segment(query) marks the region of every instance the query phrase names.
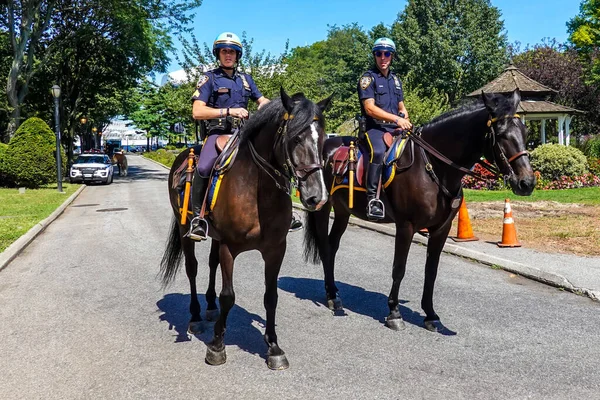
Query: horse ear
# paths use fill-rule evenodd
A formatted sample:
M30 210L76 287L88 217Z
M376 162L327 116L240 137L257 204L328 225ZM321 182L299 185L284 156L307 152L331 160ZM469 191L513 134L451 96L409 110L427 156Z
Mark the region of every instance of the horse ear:
M482 89L482 98L485 106L488 111L491 112L496 109L497 105L497 102L493 94L485 93Z
M322 100L317 103L317 105L321 111L322 112L323 112L328 108L331 103L332 97L333 99L333 94L331 95L325 99Z
M517 109L521 100L521 97L519 89L518 88L514 90L512 94L512 99L511 99L515 108L516 109Z
M280 94L283 106L288 113L292 113L291 112L293 108L293 102L292 100L285 91L282 85L280 88Z

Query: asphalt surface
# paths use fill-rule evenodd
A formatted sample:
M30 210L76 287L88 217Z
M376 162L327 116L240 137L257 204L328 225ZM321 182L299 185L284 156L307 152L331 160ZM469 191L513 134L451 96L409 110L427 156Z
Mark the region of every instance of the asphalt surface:
M265 363L263 287L263 264L258 252L243 253L236 261L234 277L236 304L229 317L226 338L228 362L218 368L204 364L205 345L212 337L211 323L202 335L187 336L189 286L183 270L173 285L163 291L156 276L171 217L167 198L165 170L140 157L131 156L129 177L116 179L111 186L88 186L73 203L0 273L0 398L5 399L169 399L209 398L256 399L263 398L318 399L328 397L355 399L414 399L429 398L542 399L599 398L600 390L598 330L600 323L600 303L456 256L443 254L434 297L436 309L446 328L441 334L423 329L420 305L425 247L414 244L400 293L407 329L397 333L382 326L387 312L386 298L391 285L392 237L351 225L343 239L337 263L337 277L347 316L335 316L325 307L321 265L306 265L302 259L302 231L288 235L288 249L280 276L277 334L291 364L287 371L269 371ZM200 265L207 265L209 245L196 246ZM199 273L198 283L201 293L207 284L207 271Z

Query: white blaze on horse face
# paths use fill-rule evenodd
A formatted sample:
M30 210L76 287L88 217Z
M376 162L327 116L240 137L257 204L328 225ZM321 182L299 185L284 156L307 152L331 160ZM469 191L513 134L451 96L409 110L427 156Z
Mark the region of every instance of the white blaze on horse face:
M316 208L317 210L321 208L327 201L328 195L327 189L325 186L323 171L324 170L320 169L316 172L319 174L319 180L321 184L321 198ZM319 134L317 128L317 122L314 122L310 125L312 134L314 150L319 164L323 165L319 152L318 148L319 138Z

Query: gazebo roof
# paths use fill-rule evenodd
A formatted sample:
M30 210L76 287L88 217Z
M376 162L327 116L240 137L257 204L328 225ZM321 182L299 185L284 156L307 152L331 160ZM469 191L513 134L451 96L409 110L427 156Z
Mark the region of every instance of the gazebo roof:
M540 114L554 113L559 114L559 113L568 114L585 114L584 111L579 110L565 106L548 101L539 100L535 101L531 100L522 100L519 105L517 112L522 113L527 115Z
M541 98L558 92L528 77L515 67L513 65L509 65L498 77L482 87L474 91L466 96L471 97L480 96L482 91L489 93L510 93L517 89L518 89L523 97L532 97Z

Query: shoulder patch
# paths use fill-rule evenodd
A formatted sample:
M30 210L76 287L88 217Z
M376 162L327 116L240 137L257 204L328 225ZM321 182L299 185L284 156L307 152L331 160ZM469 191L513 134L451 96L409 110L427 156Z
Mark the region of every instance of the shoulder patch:
M240 76L243 82L244 89L250 91L251 89L249 84L244 73L241 73Z
M197 84L196 88L198 89L206 83L209 79L210 78L206 75L201 75Z
M395 85L397 89L401 89L401 85L399 80L394 74L393 78L394 78Z
M367 75L365 75L361 77L360 82L360 87L364 90L371 84L373 80L371 76Z

